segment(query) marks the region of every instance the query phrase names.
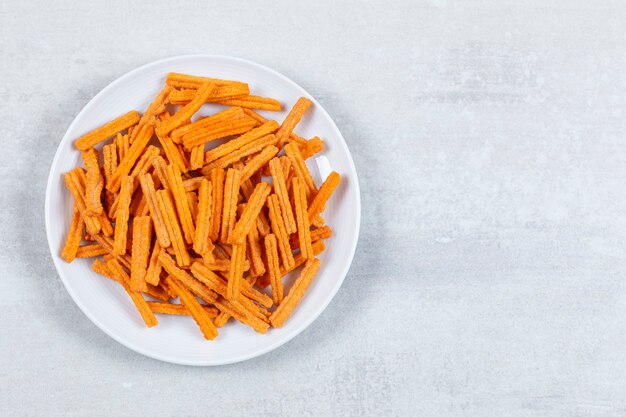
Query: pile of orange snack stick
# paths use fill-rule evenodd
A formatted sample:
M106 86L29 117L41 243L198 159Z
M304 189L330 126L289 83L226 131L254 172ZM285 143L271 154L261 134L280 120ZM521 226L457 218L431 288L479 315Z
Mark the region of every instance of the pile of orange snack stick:
M95 258L92 267L94 271L122 285L148 328L157 325L157 314L187 315L192 317L207 340L218 336L217 329L233 318L263 334L271 327L281 327L298 305L320 267L318 256L325 248L324 240L333 233L321 216L329 198L339 183L340 175L333 171L318 189L304 161L324 149L321 138L304 139L293 132L312 102L304 97L299 99L281 124L264 118L255 110L280 111L279 100L250 95L248 83L170 73L163 88L143 114L130 111L75 140L74 144L82 153L84 167L78 167L64 174L65 184L73 197L73 215L61 256L67 263L79 258ZM209 116L192 118L204 103L220 104L225 109ZM287 294L283 291L283 277L301 267Z

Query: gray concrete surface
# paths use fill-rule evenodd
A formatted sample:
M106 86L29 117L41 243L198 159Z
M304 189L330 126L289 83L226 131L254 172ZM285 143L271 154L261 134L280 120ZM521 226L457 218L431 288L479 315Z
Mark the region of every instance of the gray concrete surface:
M626 168L626 3L619 1L497 1L299 2L115 1L99 2L7 0L0 3L0 115L0 219L0 293L4 302L0 315L0 416L184 416L188 415L305 416L626 416L626 192L623 187ZM215 368L192 368L161 363L127 350L96 328L74 305L57 276L47 250L43 213L45 181L54 152L69 123L90 98L115 78L140 65L169 56L199 52L239 56L265 64L293 78L320 100L347 138L360 175L363 204L362 232L355 260L343 287L324 314L298 338L272 353L241 364Z

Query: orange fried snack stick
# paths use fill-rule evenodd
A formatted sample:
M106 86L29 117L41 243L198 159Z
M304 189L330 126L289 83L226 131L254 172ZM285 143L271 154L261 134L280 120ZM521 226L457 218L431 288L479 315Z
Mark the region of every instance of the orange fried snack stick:
M309 195L315 194L317 190L310 173L303 159L299 148L297 144L292 142L284 146L285 152L291 161L294 169L297 176L301 178L306 186L306 191L307 199Z
M218 333L208 313L204 308L196 299L192 293L170 276L167 276L166 281L169 286L180 298L181 303L187 308L196 322L206 339L211 340L217 337Z
M192 89L197 89L206 83L211 83L217 86L237 84L246 84L238 81L234 81L190 75L179 73L169 73L166 79L166 84L175 88Z
M300 248L300 252L302 256L308 259L312 259L314 258L311 240L310 227L307 212L307 201L303 185L301 179L298 177L293 177L292 191L294 199L294 207L296 214L297 229Z
M134 291L130 288L130 279L128 275L116 259L108 259L107 264L111 273L116 276L116 280L121 283L135 305L145 323L148 327L152 327L158 324L158 322L147 303L140 292Z
M282 303L283 297L283 286L280 272L277 245L277 241L274 234L268 234L265 238L265 249L271 288L272 286L272 299L274 304L278 306Z
M255 156L246 164L242 170L242 182L250 178L274 157L279 151L277 147L273 146L268 146Z
M245 240L247 235L255 224L258 217L271 191L271 186L265 182L259 182L256 186L246 205L240 218L234 227L232 234L229 235L229 242L232 244L240 244Z
M281 104L278 100L262 97L250 95L244 96L220 99L209 99L209 101L219 104L225 105L236 106L246 108L273 111L281 111Z
M245 115L244 111L239 107L231 107L227 109L210 116L201 119L195 122L180 127L171 132L171 137L174 142L178 143L181 141L182 137L195 131L210 127L221 121L240 119L244 117Z
M146 280L145 280L150 254L150 247L152 239L152 222L150 216L138 216L133 219L133 234L131 260L131 273L130 278L131 290L146 292Z
M265 266L262 257L262 250L258 230L256 225L253 225L247 237L251 263L251 267L252 271L255 276L262 276L265 272Z
M163 217L174 251L176 257L176 261L179 266L186 266L190 264L190 257L185 245L183 238L182 233L169 192L166 190L158 190L156 194L159 210L163 213Z
M193 248L195 252L201 255L205 254L208 247L211 210L212 197L211 193L212 189L211 183L205 178L203 178L198 193L198 207L196 221L196 225Z
M215 84L207 82L200 87L192 100L171 117L163 121L156 129L157 136L163 137L167 135L176 128L186 123L199 109L204 103L215 87Z
M121 177L129 174L135 163L140 157L153 135L153 127L150 125L144 125L133 143L113 174L111 180L107 185L107 189L112 192L116 192L119 190Z
M195 191L199 189L201 183L204 178L205 177L193 177L195 178L191 178L184 180L183 181L183 185L185 189L186 192Z
M174 200L186 243L192 244L195 231L193 221L190 210L180 171L175 164L169 164L167 168L168 181Z
M224 326L228 321L231 317L230 315L224 312L220 312L214 320L214 324L216 328L219 328Z
M287 141L289 136L295 127L300 121L302 117L311 105L313 103L308 99L304 97L300 97L288 114L283 123L277 132L276 135L278 139L278 144L280 148Z
M74 143L77 149L84 151L113 136L117 133L130 127L138 123L140 119L139 113L135 111L131 111L117 118L88 133L75 141Z
M318 136L313 138L305 141L305 143L300 145L301 152L302 156L305 160L309 158L315 154L322 151L324 148L324 142Z
M101 201L101 195L104 184L104 180L102 176L100 168L98 151L93 148L89 148L88 150L82 152L82 156L86 169L86 176L85 201L88 215L100 215L103 211L103 207Z
M205 153L205 164L212 162L230 154L235 151L256 140L273 133L278 127L278 123L274 121L270 121L254 129L253 129L237 138L229 141L215 148L210 150Z
M275 158L269 161L269 167L274 187L275 192L278 197L286 228L288 234L296 233L296 224L288 194L285 178L283 166L279 158Z
M196 192L190 191L185 193L187 194L186 195L192 219L195 219L197 218L198 201L197 194ZM194 224L195 224L195 220L194 220Z
M172 88L166 85L159 93L156 97L154 101L150 104L148 108L141 118L137 126L135 127L130 135L129 143L132 143L136 137L139 132L140 128L144 125L149 123L153 123L154 119L156 115L164 111L165 107L163 106L168 102L170 94L172 93Z
M83 232L85 227L84 222L77 208L74 207L70 225L63 249L62 248L61 256L66 262L70 263L76 258Z
M190 153L189 160L189 168L192 170L196 170L202 168L204 161L204 144L201 144L192 148Z
M224 191L225 173L224 169L220 168L216 168L210 171L210 181L212 188L211 197L212 195L211 214L209 220L210 224L209 233L209 239L213 242L217 240L220 232L221 218Z
M157 314L180 315L191 315L190 311L182 304L174 304L163 302L156 302L148 301L147 303L153 313ZM216 318L220 314L218 309L214 307L206 306L202 306L205 311L206 311L210 318Z
M162 250L158 240L156 240L148 263L148 267L145 276L145 281L149 284L156 286L159 285L160 279L160 275L162 270L162 266L159 260L159 256Z
M86 207L84 197L84 190L81 184L78 173L83 171L80 167L68 172L63 176L67 187L74 199L74 205L81 215L85 224L86 228L90 235L95 235L99 233L101 229L101 225L98 218L90 216L86 213Z
M189 150L199 145L203 145L211 141L230 136L242 134L248 132L255 126L256 122L252 119L248 117L237 119L225 120L205 128L190 132L182 137L182 141L186 150Z
M229 270L227 292L226 298L232 301L236 301L239 297L241 290L241 282L243 279L243 266L246 256L246 242L244 239L243 243L233 245L233 249L231 261L231 266Z
M183 157L179 149L169 136L162 136L156 135L161 145L167 159L171 163L175 164L179 168L181 172L188 172L187 166Z
M223 85L217 85L207 100L209 102L231 98L245 96L246 96L250 93L248 84L238 83L237 84ZM172 104L186 104L192 100L196 93L196 89L185 89L183 90L174 90L171 95L170 99Z
M308 216L310 221L316 216L323 212L325 208L326 203L338 185L340 181L340 176L337 172L333 171L326 179L321 186L319 190L315 195L310 204L308 208Z
M297 306L303 297L310 284L319 270L320 263L318 259L314 257L314 259L307 261L298 278L289 292L277 309L270 318L272 325L277 328L282 326Z
M113 250L116 255L123 255L126 253L127 233L128 235L129 207L131 202L134 178L129 176L124 176L121 180L121 187L119 196L119 200L116 216L114 237Z
M235 223L237 204L237 198L239 194L240 182L240 171L232 168L227 171L224 189L223 208L220 240L223 242L227 242L230 234L231 233Z
M247 144L239 149L233 152L205 165L201 172L204 175L213 168L218 167L224 168L231 164L235 165L242 158L253 154L260 151L268 146L275 145L276 141L276 137L272 134L267 135Z
M156 236L160 246L165 248L170 246L171 242L166 225L165 224L164 216L159 207L156 196L156 192L154 182L151 174L147 173L140 176L139 179L143 193L145 197L148 208L149 214L154 224Z
M166 253L163 250L159 256L159 260L166 271L189 289L199 297L207 304L211 304L216 301L217 296L214 292L199 281L190 275L185 271L177 267L173 259Z
M267 202L272 231L276 236L278 243L278 248L283 264L286 268L290 268L294 263L294 258L289 243L289 236L288 236L281 212L277 196L274 194L267 197Z
M98 244L89 244L91 245L80 246L76 254L76 258L89 258L93 257L102 256L109 252Z
M160 156L151 159L151 164L154 170L155 178L158 178L159 183L164 187L162 188L169 190L169 186L167 182L167 164L165 160Z

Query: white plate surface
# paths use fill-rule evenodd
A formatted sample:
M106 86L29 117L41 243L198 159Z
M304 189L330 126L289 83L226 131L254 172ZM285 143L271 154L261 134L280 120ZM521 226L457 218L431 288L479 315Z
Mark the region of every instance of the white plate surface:
M329 115L313 97L288 78L264 66L248 61L231 57L204 55L191 55L171 58L148 64L130 72L111 83L91 100L73 121L62 140L54 158L48 180L45 205L45 216L48 241L55 266L70 295L85 314L103 331L130 349L159 360L186 365L216 365L232 363L252 358L273 350L296 336L318 317L332 299L346 276L356 248L360 222L360 199L358 181L353 161L344 139ZM191 318L158 315L159 325L151 329L146 328L130 299L119 285L90 271L91 260L78 259L69 265L59 257L70 222L72 205L71 198L63 183L63 173L81 164L80 153L73 146L74 139L131 109L143 111L162 87L168 72L176 72L245 81L250 84L252 94L278 98L284 106L281 113L259 112L266 117L282 121L299 96L309 97L314 104L297 127L295 132L304 137L319 136L324 139L326 147L317 165L314 160L308 163L318 187L329 166L341 174L342 179L323 216L335 233L326 242L326 250L320 255L321 265L320 271L299 306L281 329L270 329L264 336L241 324L231 322L219 330L219 337L211 342L205 340ZM211 114L220 107L206 105L198 114ZM287 277L287 286L293 277Z

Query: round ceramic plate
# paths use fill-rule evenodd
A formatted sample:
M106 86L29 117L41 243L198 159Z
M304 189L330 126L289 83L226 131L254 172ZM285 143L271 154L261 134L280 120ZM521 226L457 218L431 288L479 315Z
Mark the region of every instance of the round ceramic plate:
M290 79L264 66L245 60L221 56L191 55L166 59L140 67L115 80L92 99L75 118L58 147L49 175L45 205L45 217L48 241L55 266L71 297L92 322L114 339L131 349L159 360L188 365L215 365L232 363L252 358L277 348L297 335L316 319L329 303L341 285L348 271L356 248L360 222L360 197L356 170L345 140L328 114L314 98ZM306 96L314 103L296 128L296 133L304 137L320 136L325 142L325 150L307 162L318 187L331 169L341 173L341 182L328 204L323 216L333 230L333 236L326 240L326 249L320 256L321 268L302 301L281 329L269 329L266 334L257 333L247 326L232 320L219 331L219 336L213 341L206 341L190 317L158 315L159 325L150 329L146 327L131 301L120 285L91 271L92 260L78 259L69 265L59 257L70 222L72 209L71 197L64 185L63 174L82 163L79 152L72 146L75 139L108 121L132 109L143 112L163 86L168 72L176 72L249 82L251 94L276 98L281 101L284 109L280 113L260 112L263 116L281 122L299 97ZM206 104L197 114L212 114L221 107ZM286 291L294 277L285 277Z

